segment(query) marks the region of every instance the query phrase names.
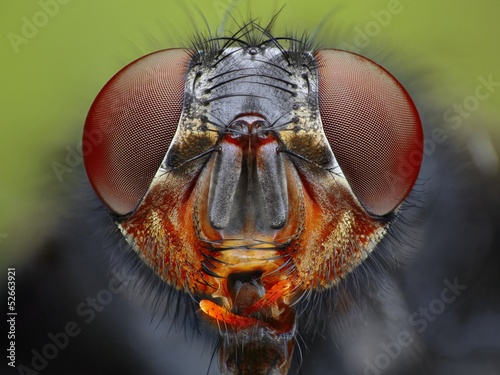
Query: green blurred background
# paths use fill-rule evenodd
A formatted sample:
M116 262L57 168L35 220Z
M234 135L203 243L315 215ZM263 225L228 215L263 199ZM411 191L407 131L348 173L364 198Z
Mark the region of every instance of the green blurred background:
M128 62L148 52L158 49L188 44L194 29L206 30L205 22L215 29L233 2L229 0L188 1L158 0L131 1L22 0L3 1L0 7L0 54L1 118L0 153L0 264L13 263L29 255L34 243L55 225L64 209L62 198L71 193L73 184L80 182L69 172L57 177L52 163L64 163L69 150L77 150L87 110L99 90L112 75ZM279 18L276 31L313 29L323 22L323 46L333 47L341 34L344 42L354 46L358 28L364 31L382 10L397 9L390 20L372 30L369 48L405 58L415 64L398 70L411 72L423 68L430 74L422 78L432 85L433 94L446 109L475 93L479 76L492 75L494 81L500 81L500 70L498 45L500 2L494 0L468 1L450 0L434 1L430 0L310 1L299 0L279 1L240 1L234 13L239 16L248 14L268 20L275 11L286 4ZM475 110L463 125L473 132L479 130L498 137L499 129L500 88Z

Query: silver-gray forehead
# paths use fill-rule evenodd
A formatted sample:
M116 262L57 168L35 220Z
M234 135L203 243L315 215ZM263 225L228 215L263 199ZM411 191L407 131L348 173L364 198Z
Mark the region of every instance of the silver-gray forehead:
M289 51L265 45L257 46L233 47L225 49L221 52L201 51L195 54L186 77L185 100L185 111L196 117L205 116L211 121L226 125L239 115L247 113L257 113L264 117L271 124L282 125L292 121L298 109L302 112L306 110L316 112L318 108L318 80L316 60L310 51ZM211 59L204 55L210 53Z

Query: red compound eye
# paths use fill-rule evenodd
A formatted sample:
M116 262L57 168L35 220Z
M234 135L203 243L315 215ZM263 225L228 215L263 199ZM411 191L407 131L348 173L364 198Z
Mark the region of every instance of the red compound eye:
M176 131L180 119L183 102L185 75L189 61L189 51L182 49L169 49L147 55L131 63L115 75L104 87L98 95L90 109L84 128L84 145L89 139L93 146L91 150L86 150L84 160L87 173L92 186L98 195L111 211L120 215L124 215L134 210L147 191L152 180L163 160Z
M418 113L409 95L397 80L384 69L369 59L349 52L337 50L320 50L315 55L318 62L319 76L319 104L323 127L326 137L343 172L354 193L363 206L371 213L377 215L384 215L394 210L406 197L412 189L419 172L423 154L423 133Z

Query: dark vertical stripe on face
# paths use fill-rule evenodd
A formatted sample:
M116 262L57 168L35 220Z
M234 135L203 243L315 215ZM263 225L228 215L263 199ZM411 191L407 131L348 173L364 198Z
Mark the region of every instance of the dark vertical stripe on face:
M260 147L257 152L257 172L259 183L261 189L264 202L265 211L270 225L273 229L278 229L283 227L286 221L288 214L288 199L285 172L282 160L282 154L278 153L278 144L275 142L270 142Z
M239 146L229 142L222 142L215 161L214 170L211 177L209 199L209 219L212 226L217 229L223 229L228 225L236 191L240 178L242 166L242 150Z

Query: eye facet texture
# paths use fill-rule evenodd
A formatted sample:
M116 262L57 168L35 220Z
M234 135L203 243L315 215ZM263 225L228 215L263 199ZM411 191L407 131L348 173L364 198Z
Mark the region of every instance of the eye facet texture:
M176 131L181 114L184 94L185 75L189 59L189 53L183 49L169 49L147 55L131 63L115 75L100 92L91 107L85 123L84 139L88 136L94 140L94 148L84 156L85 167L90 181L95 191L110 210L119 215L124 215L134 210L144 195L163 160Z
M319 99L320 111L324 132L335 156L353 192L364 207L373 215L385 215L394 210L406 197L412 189L419 172L423 154L423 134L419 115L409 95L396 79L384 69L367 58L349 52L331 49L318 51L315 55L318 62L319 80Z

